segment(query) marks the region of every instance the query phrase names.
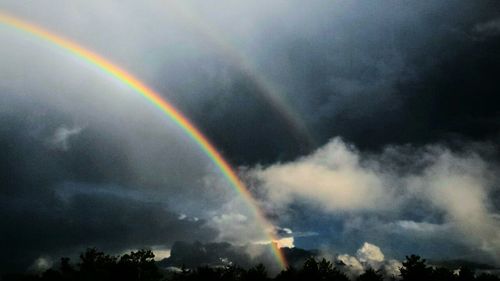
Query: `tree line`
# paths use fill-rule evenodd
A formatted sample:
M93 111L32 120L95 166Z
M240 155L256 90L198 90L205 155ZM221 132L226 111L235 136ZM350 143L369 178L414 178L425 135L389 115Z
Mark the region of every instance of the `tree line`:
M441 267L433 267L427 264L427 260L415 255L407 256L400 269L400 274L396 276L385 276L383 272L368 268L358 276L350 277L333 263L324 259L318 260L313 257L308 258L300 268L289 267L273 278L270 277L264 265L260 264L250 268L246 269L233 265L221 267L199 267L195 269L180 268L175 271L160 269L154 259L154 253L150 250L141 250L118 256L109 255L94 248L90 248L80 255L78 263L72 264L69 258L61 258L59 264L53 268L48 269L40 273L31 273L4 275L0 280L11 281L157 281L196 281L200 280L215 281L303 281L380 281L391 280L414 281L500 281L500 277L486 273L476 274L473 270L463 267L456 271Z

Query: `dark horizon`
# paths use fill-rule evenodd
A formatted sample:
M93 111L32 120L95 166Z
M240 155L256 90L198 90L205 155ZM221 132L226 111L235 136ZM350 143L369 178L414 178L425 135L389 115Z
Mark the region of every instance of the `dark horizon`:
M61 257L58 264L36 269L32 268L28 272L9 273L2 275L2 280L14 281L27 280L147 280L151 281L160 280L172 281L177 280L223 280L227 281L246 280L250 281L273 280L287 281L292 280L372 281L395 280L408 281L412 280L457 281L463 280L474 281L493 281L500 280L500 269L487 265L467 261L455 260L444 262L430 262L416 255L408 255L398 268L397 273L392 267L382 267L376 270L368 263L363 262L363 268L355 268L339 260L330 261L311 252L295 248L286 248L285 252L288 260L295 259L293 264L277 272L269 272L265 265L261 264L242 266L238 263L228 263L228 260L221 260L217 263L179 264L175 265L167 261L173 257L159 261L155 261L155 253L150 250L139 250L114 256L101 251L95 248L89 248L79 255L78 262L74 262L71 258Z

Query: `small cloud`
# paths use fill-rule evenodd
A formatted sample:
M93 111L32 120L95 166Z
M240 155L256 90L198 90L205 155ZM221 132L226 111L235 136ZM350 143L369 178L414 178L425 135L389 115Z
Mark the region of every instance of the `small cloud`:
M273 241L277 243L278 248L294 248L294 237L285 237L280 239Z
M79 127L67 128L69 127L61 126L55 130L54 134L49 138L48 143L52 148L62 151L68 151L70 148L69 139L81 133L83 129L83 128Z
M306 231L304 232L294 232L293 236L296 237L306 237L317 236L320 234L317 232L310 231Z
M219 230L219 241L227 241L235 243L240 243L244 240L242 238L248 239L240 234L244 233L247 234L252 231L257 231L262 234L262 230L259 228L252 227L253 224L249 223L249 218L241 213L235 212L231 212L214 216L211 220L210 225L214 227Z
M357 251L357 256L360 261L369 263L370 262L380 262L384 261L384 255L379 247L375 245L365 242L361 248Z
M153 249L154 254L155 256L155 260L159 261L165 259L165 258L169 258L171 255L171 250L169 249Z
M373 244L365 242L361 248L356 251L356 256L352 256L347 254L338 255L336 259L341 262L345 265L346 273L352 277L358 276L362 273L368 268L372 268L376 270L381 270L388 276L399 276L399 270L402 266L401 262L393 259L385 260L385 256L379 247Z
M360 261L355 257L351 256L347 254L342 254L337 257L337 260L341 261L347 268L347 271L353 275L353 276L357 276L363 272L364 268Z
M165 268L166 271L171 272L180 273L184 271L181 268L173 266L168 266L170 267Z
M294 242L295 233L290 228L282 227L275 226L275 231L276 235L281 238L274 240L276 241L272 241L278 244L276 245L280 248L293 248L295 247Z
M401 262L393 259L390 260L389 260L384 264L383 268L387 276L399 276L400 274L400 270L402 267L403 266Z
M199 218L195 216L191 217L183 213L180 213L177 218L179 219L177 220L183 220L192 222L196 222L200 220Z
M228 266L232 266L233 264L233 262L228 258L219 258L220 261L223 265Z
M214 220L219 223L231 223L235 222L240 223L247 221L248 218L245 215L237 213L232 213L230 214L223 214L219 216L214 217Z
M275 227L275 231L277 235L284 237L290 236L293 232L290 228L283 228L276 226Z
M41 272L46 271L46 270L51 268L53 264L52 260L48 257L40 257L35 260L30 268L31 269L36 272Z
M397 228L401 230L408 231L423 233L432 233L445 230L450 227L447 225L437 224L425 222L418 222L410 220L401 220L391 224L391 228Z
M480 37L482 39L486 37L489 37L496 36L500 35L500 18L497 18L492 20L485 22L480 23L475 25L473 29L474 33Z

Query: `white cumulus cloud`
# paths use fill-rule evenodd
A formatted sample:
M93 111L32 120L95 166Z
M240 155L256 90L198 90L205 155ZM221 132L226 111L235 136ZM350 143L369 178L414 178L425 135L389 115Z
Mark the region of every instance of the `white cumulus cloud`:
M389 191L384 184L383 180L370 168L362 165L357 151L352 147L347 145L341 140L337 138L311 155L291 163L275 164L264 169L259 168L253 172L268 190L270 199L274 202L282 204L290 203L297 198L316 204L329 211L344 210L373 209L384 208Z
M374 262L380 262L384 261L384 255L379 247L375 245L365 242L361 248L357 251L357 256L360 261L369 263Z

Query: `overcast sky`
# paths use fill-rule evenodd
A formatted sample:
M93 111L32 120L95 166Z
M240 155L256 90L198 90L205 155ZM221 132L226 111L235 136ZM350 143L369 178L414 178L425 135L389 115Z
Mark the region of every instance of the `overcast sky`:
M0 0L0 11L40 25L79 43L123 67L174 104L212 141L251 189L260 207L288 246L320 250L326 255L348 254L342 257L362 260L372 246L381 248L387 258L400 259L411 252L435 259L457 258L479 260L500 266L499 109L498 103L500 63L500 3L496 1L335 1L302 1L146 1L40 1ZM0 23L0 243L0 269L28 268L39 258L56 259L94 245L115 253L145 247L168 251L175 241L228 242L241 245L261 242L267 238L258 228L247 205L195 143L169 119L126 86L59 48Z

